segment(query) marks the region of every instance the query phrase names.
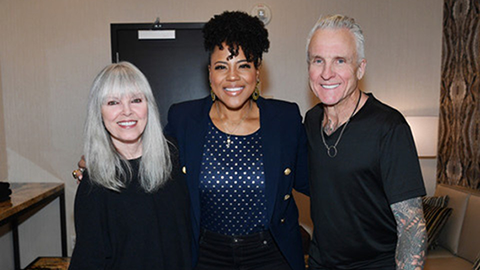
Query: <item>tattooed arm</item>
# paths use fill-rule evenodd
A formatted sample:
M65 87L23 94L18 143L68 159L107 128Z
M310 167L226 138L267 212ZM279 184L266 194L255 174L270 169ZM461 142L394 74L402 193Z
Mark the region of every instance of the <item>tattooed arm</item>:
M422 206L420 197L415 198L392 204L391 206L397 225L397 230L398 240L396 250L396 258L397 270L422 270L424 266L427 241L426 229Z

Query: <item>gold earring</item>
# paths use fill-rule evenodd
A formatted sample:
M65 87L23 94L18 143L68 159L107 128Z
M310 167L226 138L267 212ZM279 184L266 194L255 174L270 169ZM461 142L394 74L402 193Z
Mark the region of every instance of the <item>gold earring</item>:
M257 83L255 87L254 92L252 94L252 98L254 101L258 100L258 99L260 95L260 91L258 87L259 83L259 81L257 81Z
M212 91L214 90L210 90L210 95L213 103L214 101L215 103L216 97L216 96L214 92Z

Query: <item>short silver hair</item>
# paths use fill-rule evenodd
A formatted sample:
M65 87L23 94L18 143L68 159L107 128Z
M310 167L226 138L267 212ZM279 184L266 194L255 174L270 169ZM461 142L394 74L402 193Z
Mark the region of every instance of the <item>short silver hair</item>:
M126 186L132 168L121 154L115 149L109 133L104 126L101 109L108 96L113 95L121 96L140 93L145 96L148 108L147 124L142 135L142 156L140 162L139 177L142 188L147 192L153 192L157 190L169 179L172 168L168 143L163 134L158 109L150 86L146 78L141 71L132 64L126 61L106 66L96 77L91 88L87 109L87 114L84 132L84 153L89 176L93 182L112 190L119 191Z
M357 60L359 64L365 58L364 45L365 41L363 33L359 24L357 24L353 18L343 15L337 14L335 15L321 16L312 29L309 34L307 40L306 52L307 54L307 62L310 63L309 46L312 38L316 31L322 29L346 29L350 31L354 36L356 44Z

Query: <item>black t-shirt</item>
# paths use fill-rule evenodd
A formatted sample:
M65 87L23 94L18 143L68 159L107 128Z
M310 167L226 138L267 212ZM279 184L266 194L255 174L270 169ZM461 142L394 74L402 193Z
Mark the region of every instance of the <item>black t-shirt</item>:
M189 198L186 183L174 157L174 170L171 179L155 193L145 193L139 184L137 177L134 177L127 187L120 192L115 192L99 186L92 183L86 173L78 188L75 200L75 213L76 243L69 269L162 269L166 270L179 269L191 269L191 228L189 206ZM138 175L139 159L129 161L133 170L133 175Z
M309 167L311 187L311 212L314 225L314 232L310 256L311 264L328 269L395 269L395 252L397 240L396 223L390 205L405 200L425 195L425 190L417 155L410 129L404 118L399 112L375 99L372 94L368 94L369 98L362 108L355 114L348 124L337 146L338 152L334 158L329 157L321 137L321 119L323 119L323 107L319 104L307 113L305 123L309 144ZM325 135L327 145L334 145L343 127L342 125L330 136Z

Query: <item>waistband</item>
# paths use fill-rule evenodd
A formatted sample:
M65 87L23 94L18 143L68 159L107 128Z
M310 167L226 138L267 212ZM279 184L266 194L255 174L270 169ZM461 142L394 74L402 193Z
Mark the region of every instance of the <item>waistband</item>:
M201 232L201 236L210 240L217 241L225 243L250 243L262 241L270 239L272 239L272 237L269 231L267 230L247 235L233 236L225 235L214 232L208 230L202 229Z

